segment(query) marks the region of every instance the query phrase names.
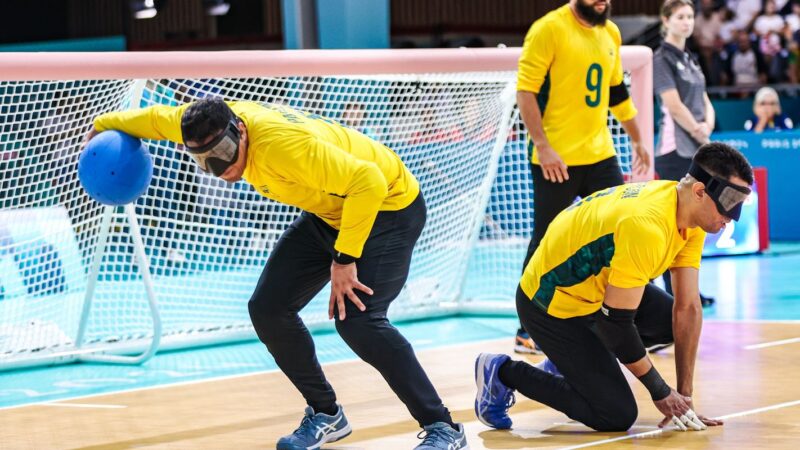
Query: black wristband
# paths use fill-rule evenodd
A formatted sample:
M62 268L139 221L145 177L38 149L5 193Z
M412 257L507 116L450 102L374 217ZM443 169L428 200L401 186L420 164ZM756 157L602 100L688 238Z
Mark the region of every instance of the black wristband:
M337 264L344 265L350 264L356 262L357 258L347 254L340 252L334 252L333 259Z
M652 400L656 401L664 399L671 393L671 389L655 368L653 365L647 373L637 378L644 384L650 393Z

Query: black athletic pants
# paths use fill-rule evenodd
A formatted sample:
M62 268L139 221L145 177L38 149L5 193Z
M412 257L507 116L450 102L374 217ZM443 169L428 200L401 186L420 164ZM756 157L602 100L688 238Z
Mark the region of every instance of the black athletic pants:
M533 339L560 371L563 377L554 376L525 362L511 360L502 365L498 376L504 384L519 391L522 395L549 406L598 431L624 431L630 428L637 418L638 410L632 391L615 357L604 345L596 334L594 315L565 319L560 319L549 315L529 299L519 287L517 293L517 310L520 318ZM643 297L635 318L636 326L645 346L673 342L672 315L673 298L658 287L648 283L645 288Z
M439 422L452 423L450 415L418 361L410 344L387 319L388 306L399 294L408 276L413 247L420 235L426 220L426 206L421 194L412 204L399 211L379 212L360 259L356 262L359 281L374 290L373 296L355 290L367 309L363 313L346 298L346 318L335 322L337 331L350 348L363 360L376 368L421 426ZM335 409L336 395L324 375L316 356L313 339L297 313L330 281L330 265L338 232L314 215L303 212L280 238L267 263L249 303L250 316L260 340L265 344L281 369L316 411Z
M572 204L577 197L585 197L599 190L623 184L624 180L616 156L592 164L568 167L569 180L559 183L546 180L540 165L531 164L534 192L534 229L522 268L524 270L545 234L549 225L560 212Z

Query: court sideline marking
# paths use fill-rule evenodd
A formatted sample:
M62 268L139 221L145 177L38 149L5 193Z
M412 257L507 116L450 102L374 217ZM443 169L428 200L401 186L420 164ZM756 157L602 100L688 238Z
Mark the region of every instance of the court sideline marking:
M143 391L178 387L204 383L229 380L247 377L263 375L278 372L278 368L273 369L212 377L150 386L143 386L130 389L114 390L111 391L44 401L36 402L0 407L0 411L43 405L61 402L78 400L97 397ZM456 343L449 345L438 346L424 349L417 353L435 350L450 349L484 343L506 342L507 338L499 338L463 343ZM357 357L324 363L323 367L361 361L361 359Z
M666 429L661 429L639 433L613 438L588 443L574 446L565 447L561 450L569 450L592 447L621 441L630 439L643 438L655 436L667 431L673 430L673 428ZM794 401L786 402L768 406L720 416L715 418L723 420L761 413L773 410L785 408L800 405L800 399Z
M97 393L36 402L5 406L0 407L0 411L61 402L78 400L99 397L105 395L120 394L155 389L160 389L184 386L210 382L221 381L268 374L280 370L276 368L274 369L219 376L158 385L138 387L131 389L114 390L107 392ZM472 345L478 343L486 343L501 342L506 340L506 338L498 338L464 343L459 343L428 348L421 351L426 351L462 347ZM715 320L711 319L706 322L733 323L773 323L800 324L800 320L745 320L741 321ZM351 359L347 359L325 363L324 366L335 365L361 360L356 357ZM800 338L793 338L799 340ZM0 378L2 374L0 371Z
M796 338L793 338L774 341L758 344L749 345L742 348L746 350L751 350L764 348L795 343L800 342L800 337Z
M128 407L125 405L101 404L75 403L68 403L50 402L45 403L39 403L40 406L62 407L83 408L113 409L123 409Z

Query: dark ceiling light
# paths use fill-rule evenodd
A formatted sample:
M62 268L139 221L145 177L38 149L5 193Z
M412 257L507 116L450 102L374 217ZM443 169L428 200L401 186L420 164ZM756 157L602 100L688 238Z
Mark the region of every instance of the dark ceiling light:
M203 0L203 5L207 14L211 16L221 16L227 14L230 8L230 4L225 0Z
M155 0L131 0L129 4L133 14L136 19L147 19L155 17L157 14L157 9L155 5Z

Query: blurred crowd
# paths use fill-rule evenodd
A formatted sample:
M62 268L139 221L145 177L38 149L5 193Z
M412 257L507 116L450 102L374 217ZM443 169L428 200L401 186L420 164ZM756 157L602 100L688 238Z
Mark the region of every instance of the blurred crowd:
M726 86L747 87L770 83L798 83L798 57L800 46L800 0L699 0L695 22L694 42L708 86Z

